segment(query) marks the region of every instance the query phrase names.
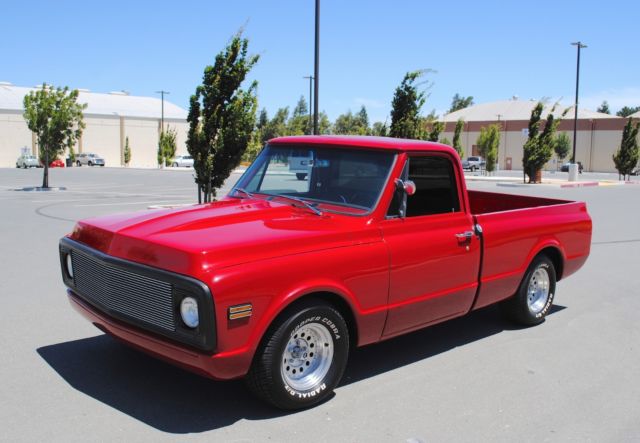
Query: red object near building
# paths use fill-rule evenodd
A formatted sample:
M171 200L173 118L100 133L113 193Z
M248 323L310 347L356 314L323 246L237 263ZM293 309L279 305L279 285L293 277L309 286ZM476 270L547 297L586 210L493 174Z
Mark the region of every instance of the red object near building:
M79 222L72 233L59 242L62 273L71 304L100 329L141 350L195 372L217 379L247 378L249 387L261 398L282 409L304 408L325 399L339 383L351 348L373 343L466 314L477 309L500 301L511 319L528 326L542 322L552 306L556 281L575 273L589 256L592 225L585 203L467 190L460 160L454 149L437 143L374 137L299 136L272 139L226 197L215 203L96 218Z

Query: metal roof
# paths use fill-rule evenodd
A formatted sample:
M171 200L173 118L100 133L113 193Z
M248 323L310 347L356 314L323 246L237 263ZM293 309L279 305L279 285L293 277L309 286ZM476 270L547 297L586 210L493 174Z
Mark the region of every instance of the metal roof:
M161 98L152 97L132 96L123 92L101 93L90 92L85 90L79 90L78 102L87 104L84 115L115 116L161 119ZM38 88L21 87L2 82L0 86L0 110L23 111L23 102L24 96ZM164 104L164 120L187 120L187 111L165 99Z
M639 111L635 113L630 115L629 117L636 119L640 119L640 111Z
M460 119L467 121L504 121L529 120L532 112L538 101L533 100L524 100L512 99L475 105L444 115L443 121L448 122L454 122ZM579 108L578 111L578 119L585 119L590 120L594 119L619 118L608 114L601 113ZM568 108L564 106L558 105L553 115L559 116L567 109L569 109L565 118L573 118L573 106ZM542 118L545 118L554 105L552 102L545 105Z

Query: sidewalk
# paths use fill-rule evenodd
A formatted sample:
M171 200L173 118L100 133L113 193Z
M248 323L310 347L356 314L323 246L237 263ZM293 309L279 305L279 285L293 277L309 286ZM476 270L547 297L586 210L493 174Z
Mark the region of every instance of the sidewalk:
M542 177L542 183L535 184L523 183L523 177L507 176L485 176L469 175L465 174L466 181L490 182L494 183L498 186L510 187L551 186L562 188L591 187L596 186L622 186L632 184L640 184L639 180L622 181L614 180L589 180L570 182L565 179Z

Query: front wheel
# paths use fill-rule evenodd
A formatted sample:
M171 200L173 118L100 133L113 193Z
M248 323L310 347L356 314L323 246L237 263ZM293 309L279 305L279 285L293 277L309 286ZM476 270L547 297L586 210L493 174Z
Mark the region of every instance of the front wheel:
M246 380L250 390L261 399L279 408L290 410L306 408L321 402L331 395L341 378L346 366L349 350L349 332L345 321L341 314L331 306L317 300L308 300L281 316L267 332L257 352Z
M555 293L556 281L556 271L552 261L545 255L539 255L531 263L515 295L509 299L505 300L503 306L505 314L512 320L518 323L529 326L538 324L543 322L553 303Z

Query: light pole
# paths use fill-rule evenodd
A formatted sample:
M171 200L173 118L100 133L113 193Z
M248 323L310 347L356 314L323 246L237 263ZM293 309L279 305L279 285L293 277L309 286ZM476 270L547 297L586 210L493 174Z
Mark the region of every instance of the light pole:
M169 94L170 92L162 90L158 91L155 92L161 94L161 133L165 132L164 131L164 98L165 94Z
M315 51L314 74L314 115L313 134L316 135L319 133L318 126L318 108L319 96L318 98L319 90L319 27L320 5L320 0L315 0Z
M314 78L314 76L305 76L302 78L307 79L309 79L309 131L312 132L313 130L313 124L312 109L313 99L312 90L312 86Z
M573 148L570 168L569 173L569 181L575 181L577 177L576 154L577 132L578 101L579 93L579 84L580 62L580 54L582 48L587 48L587 45L582 43L581 41L570 43L577 47L577 57L576 80L576 90L574 108L574 117L573 140Z

